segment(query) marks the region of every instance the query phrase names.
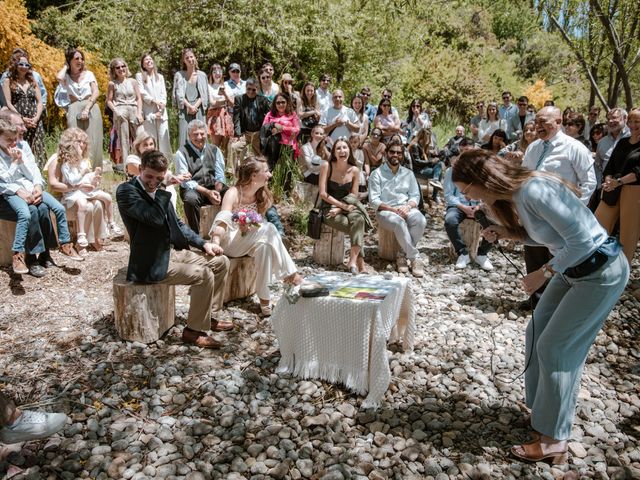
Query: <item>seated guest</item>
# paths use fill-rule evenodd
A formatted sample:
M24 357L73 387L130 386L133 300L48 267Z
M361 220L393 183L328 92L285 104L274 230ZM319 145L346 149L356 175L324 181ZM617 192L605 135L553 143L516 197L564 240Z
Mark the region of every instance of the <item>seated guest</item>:
M506 147L507 141L507 136L506 132L500 129L496 129L491 135L489 141L481 146L482 149L491 151L492 153L497 154L501 150Z
M326 146L324 128L317 124L311 131L311 137L309 142L303 145L302 150L302 154L299 158L300 167L304 177L304 181L318 186L320 167L323 161L328 161L330 154Z
M590 148L590 143L583 135L585 127L585 121L583 115L579 113L573 112L575 113L569 113L566 117L566 119L563 125L565 134L579 141L584 144L588 148Z
M406 121L407 127L407 140L410 142L417 135L419 131L425 128L431 128L431 122L428 113L422 109L422 102L418 99L413 99L409 107Z
M170 194L158 188L165 177L168 164L167 158L158 150L142 154L140 176L119 185L116 195L119 210L130 237L130 253L127 274L127 281L176 285L190 285L190 304L187 322L182 334L183 341L204 348L220 348L221 344L206 333L209 329L228 330L228 325L219 325L216 319L222 308L229 262L220 246L210 242L206 242L179 220L170 201ZM190 251L189 246L196 248L202 252Z
M359 172L348 142L340 137L334 143L329 161L321 165L319 185L319 194L322 201L321 207L324 212L324 223L333 228L349 235L351 244L349 259L347 266L350 272L354 274L365 272L366 268L363 255L365 229L371 229L371 222L364 207L358 200Z
M45 168L47 172L48 184L52 191L59 194L64 194L72 191L74 187L64 182L62 174L62 161L60 161L60 150L79 148L83 159L87 159L89 154L89 142L88 135L81 129L73 127L63 131L59 141L58 151L50 157ZM99 202L87 202L84 218L83 226L87 241L93 250L102 251L104 242L108 237L108 233L103 204ZM74 205L66 210L68 219L78 219L78 207ZM87 248L78 245L78 253L84 256L88 254Z
M252 78L248 78L245 85L246 93L236 96L234 100L233 116L234 126L234 138L231 146L230 153L233 157L232 162L235 172L244 158L246 157L247 145L251 145L253 155L260 155L261 151L260 140L260 131L264 118L270 109L270 103L265 97L257 95L257 81Z
M33 411L18 409L13 400L0 392L0 443L5 444L12 444L25 442L45 438L57 432L63 428L68 419L66 415L62 413L51 413L39 411Z
M440 160L438 150L432 146L432 137L430 129L421 129L411 142L409 146L409 150L413 172L416 178L430 179L436 182L440 182L444 166L444 162ZM438 189L434 187L432 195L434 201L439 202L437 194ZM437 183L437 187L442 188Z
M503 148L498 152L498 156L503 157L515 164L521 164L525 152L527 148L533 141L537 139L537 133L535 127L535 122L531 121L524 125L522 134L520 139L510 144Z
M60 252L73 260L82 261L83 257L79 256L72 246L64 207L52 196L44 190L44 183L29 146L21 137L26 128L20 116L12 112L0 116L0 218L16 222L16 229L12 248L13 252L12 265L14 273L19 274L31 273L35 277L45 276L45 268L54 265L48 249L57 245L49 215L50 210L55 213L61 247Z
M349 143L354 157L356 161L356 165L360 171L359 180L359 192L367 192L367 184L370 172L368 166L365 166L364 159L364 153L361 147L361 137L357 135L352 135L349 139Z
M452 181L452 172L453 168L449 168L445 174L444 181L444 192L446 204L445 224L445 228L447 235L453 246L458 257L455 268L460 269L465 269L470 262L470 258L468 248L462 239L459 226L466 219L474 219L475 212L480 209L480 205L477 201L468 200L465 195L466 192L461 192ZM492 246L484 237L479 246L475 262L484 270L489 271L494 268L487 256ZM476 148L473 140L466 138L460 142L459 147L460 153ZM461 160L457 159L453 163Z
M383 140L386 144L390 140L392 135L401 132L401 123L397 113L392 111L391 100L383 97L378 106L376 117L374 119L374 127L380 129L383 134Z
M261 313L265 316L271 315L271 306L269 284L275 279L283 279L286 284L299 285L303 279L297 272L297 268L286 249L281 238L273 224L265 221L263 217L272 204L273 198L268 186L268 182L271 176L266 159L259 157L250 157L239 167L237 184L227 191L223 200L221 210L216 217L210 233L212 242L219 247L223 248L226 254L232 257L251 256L255 258L256 278L256 293L260 300ZM254 221L247 225L234 220L234 214L242 212L255 216Z
M181 182L180 195L183 201L185 214L189 226L194 232L199 232L200 214L200 207L207 205L220 205L222 192L226 189L226 183L224 171L225 165L222 152L217 146L207 143L207 132L205 123L201 120L195 119L188 124L187 131L188 138L185 144L180 147L175 155L175 163L177 175L190 174L190 179Z
M455 130L455 135L448 140L444 147L444 156L445 160L450 160L451 158L459 155L459 151L458 147L460 142L465 136L465 130L462 125L458 125Z
M401 249L397 258L397 270L401 273L407 272L410 265L412 274L416 277L422 277L424 273L423 263L416 245L423 236L426 225L426 218L417 208L420 201L420 190L412 171L400 165L404 156L404 150L401 143L391 142L387 145L386 162L372 173L369 179L369 201L376 214L380 227L393 231Z
M365 142L362 148L365 160L365 164L368 168L369 173L370 173L381 165L384 159L386 146L382 141L382 131L378 128L374 128L371 133L370 139Z
M338 89L334 91L332 95L333 105L327 109L322 111L319 124L325 127L325 131L330 137L331 143L335 142L338 138L342 137L349 138L352 134L357 133L360 129L360 124L357 114L350 108L344 106L344 95L343 91Z

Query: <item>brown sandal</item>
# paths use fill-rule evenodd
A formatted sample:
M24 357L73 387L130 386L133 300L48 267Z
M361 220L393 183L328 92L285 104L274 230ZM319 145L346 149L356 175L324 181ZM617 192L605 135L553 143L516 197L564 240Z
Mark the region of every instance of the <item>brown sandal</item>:
M234 326L234 324L229 320L224 319L226 320L219 320L212 322L211 330L221 332L233 330Z
M516 457L526 461L537 462L549 459L551 459L553 465L565 464L568 460L568 456L566 446L564 452L557 452L545 453L542 448L540 437L539 439L523 444L512 447L511 452Z

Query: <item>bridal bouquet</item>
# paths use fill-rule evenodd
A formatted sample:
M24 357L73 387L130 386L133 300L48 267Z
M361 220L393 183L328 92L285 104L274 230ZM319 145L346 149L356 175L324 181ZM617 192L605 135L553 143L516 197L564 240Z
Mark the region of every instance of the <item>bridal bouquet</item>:
M259 227L263 220L262 216L255 211L248 209L244 208L232 214L232 220L239 225L241 231L242 237L253 227Z

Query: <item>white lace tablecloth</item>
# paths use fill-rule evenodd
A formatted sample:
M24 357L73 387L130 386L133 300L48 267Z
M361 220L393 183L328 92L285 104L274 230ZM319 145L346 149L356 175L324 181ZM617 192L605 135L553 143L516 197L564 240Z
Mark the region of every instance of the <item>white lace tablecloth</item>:
M358 300L333 297L301 298L293 305L283 296L278 302L271 318L274 330L278 339L281 357L277 371L290 373L303 378L318 378L334 383L339 382L360 395L368 394L362 408L378 407L389 385L391 377L388 358L387 341L400 341L405 350L412 350L415 333L415 309L409 280L403 278L385 279L379 276L379 282L384 282L393 289L383 300ZM378 277L368 279L378 281Z

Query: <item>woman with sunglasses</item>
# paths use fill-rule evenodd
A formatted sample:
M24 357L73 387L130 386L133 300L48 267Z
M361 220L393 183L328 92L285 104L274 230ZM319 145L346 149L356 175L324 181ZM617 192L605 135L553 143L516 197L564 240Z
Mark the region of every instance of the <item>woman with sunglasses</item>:
M308 140L313 128L318 124L321 114L317 98L315 87L312 82L305 82L301 94L300 100L297 106L297 113L301 122L301 126L300 137L302 142Z
M500 129L506 132L507 130L507 121L499 118L497 105L495 102L491 102L487 105L486 112L487 116L480 121L478 128L478 137L481 142L488 142L491 136L495 130Z
M27 129L23 136L24 140L28 143L40 168L44 166L46 159L44 140L44 131L42 117L44 110L40 88L35 79L27 52L13 53L10 59L8 71L9 75L2 85L4 95L8 108L21 116Z
M301 102L300 97L301 99L300 93L294 90L293 85L293 80L292 76L288 73L284 73L280 80L279 87L279 91L289 96L291 100L294 109L297 113L298 106Z
M417 135L420 130L431 127L431 122L428 113L423 111L422 104L419 99L414 99L410 104L406 121L408 133L407 137L409 142Z
M369 174L381 165L384 159L386 150L386 146L382 141L383 134L381 129L377 128L374 128L369 139L364 144L362 148L364 155L364 162L365 166L368 166Z
M208 132L214 145L221 147L225 152L228 139L234 135L233 120L228 110L228 106L233 106L234 98L230 90L225 84L221 65L216 63L212 65L210 69L208 89L209 95L209 108L207 111L207 120ZM227 170L233 171L232 165L226 165ZM231 160L230 156L226 157Z
M177 72L174 77L173 96L175 106L178 110L179 127L179 132L178 147L185 145L187 138L187 128L190 121L197 119L206 122L206 114L209 104L208 80L205 72L199 70L197 59L193 50L189 48L185 48L182 52L181 57L181 63L184 69Z
M259 87L258 94L267 98L272 103L277 93L279 93L279 88L277 84L272 81L272 75L269 68L263 67L259 74Z
M99 93L97 81L94 73L86 69L84 54L79 49L71 48L66 51L65 56L66 63L56 76L60 86L56 91L56 96L60 95L69 103L64 104L66 110L67 128L78 127L88 134L90 156L93 168L103 166L103 123L101 111L97 104Z
M393 112L391 106L391 100L384 98L379 102L377 113L374 119L374 128L377 128L381 130L383 135L382 141L386 144L394 134L401 132L401 123L398 115Z
M115 58L110 62L109 69L110 81L108 85L106 104L112 110L114 126L120 143L121 151L121 162L128 157L131 143L138 127L142 125L144 121L142 113L142 98L138 84L131 76L126 62L121 58Z
M359 93L352 97L350 105L360 123L360 127L358 131L353 133L352 136L357 136L359 141L360 146L364 142L368 135L369 129L369 120L365 112L365 107L364 98Z
M521 283L530 295L550 279L526 329L525 369L525 397L527 406L531 409L530 423L534 437L532 441L512 448L511 453L520 459L535 462L550 458L554 463L566 463L567 444L571 435L582 370L590 348L610 312L623 292L629 276L629 266L618 241L609 235L580 199L576 188L553 174L526 169L481 149L463 153L453 166L452 179L455 185L467 198L482 201L496 224L483 229L483 237L492 242L501 239L517 240L529 245L547 246L553 256L547 264L525 276Z
M300 152L297 137L300 130L300 122L289 97L283 93L277 93L274 98L271 109L264 118L263 126L270 126L270 134L273 136L279 135L279 146L285 145L291 147L293 151L294 158L298 157ZM268 152L269 167L273 170L280 157L281 151L281 147Z

